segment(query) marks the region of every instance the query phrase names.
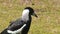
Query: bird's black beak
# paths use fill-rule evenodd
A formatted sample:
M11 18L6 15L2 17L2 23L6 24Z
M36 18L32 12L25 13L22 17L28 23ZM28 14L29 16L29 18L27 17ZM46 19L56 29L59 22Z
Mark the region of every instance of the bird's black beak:
M38 17L34 12L33 15L33 16Z

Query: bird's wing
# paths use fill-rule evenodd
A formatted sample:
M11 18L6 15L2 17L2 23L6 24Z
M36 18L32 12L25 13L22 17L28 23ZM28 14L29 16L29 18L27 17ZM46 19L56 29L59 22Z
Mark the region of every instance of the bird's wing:
M12 34L21 33L22 29L27 25L25 23L22 27L17 30L13 31L9 30L7 30L7 32Z
M22 30L26 25L24 21L20 20L21 21L15 21L15 22L10 24L10 26L8 28L8 32L11 33L15 33Z

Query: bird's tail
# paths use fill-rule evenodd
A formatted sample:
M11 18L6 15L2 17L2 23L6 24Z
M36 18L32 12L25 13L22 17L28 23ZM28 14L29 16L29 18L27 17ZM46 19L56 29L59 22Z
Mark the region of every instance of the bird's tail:
M7 28L0 33L1 34L9 34L7 32Z

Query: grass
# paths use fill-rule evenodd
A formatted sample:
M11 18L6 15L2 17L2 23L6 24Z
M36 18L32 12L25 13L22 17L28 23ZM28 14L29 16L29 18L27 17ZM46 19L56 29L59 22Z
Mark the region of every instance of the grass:
M21 0L0 0L0 32L4 30L6 28L7 28L10 23L8 22L13 21L21 17L22 12L25 7L29 6L33 8L38 16L38 18L33 17L32 15L33 19L32 17L32 21L30 29L29 34L60 34L60 0L37 0L39 1L35 0L29 1L28 2ZM35 5L32 5L33 4Z

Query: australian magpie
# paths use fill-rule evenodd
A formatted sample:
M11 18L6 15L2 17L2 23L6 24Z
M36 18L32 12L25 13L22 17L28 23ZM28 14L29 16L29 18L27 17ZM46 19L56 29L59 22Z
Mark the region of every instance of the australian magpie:
M32 19L31 15L34 15L36 18L37 16L34 11L31 7L27 7L23 10L22 15L22 17L21 18L11 22L10 24L6 29L1 32L1 34L28 34L28 33Z

